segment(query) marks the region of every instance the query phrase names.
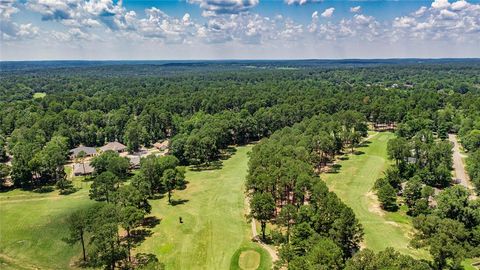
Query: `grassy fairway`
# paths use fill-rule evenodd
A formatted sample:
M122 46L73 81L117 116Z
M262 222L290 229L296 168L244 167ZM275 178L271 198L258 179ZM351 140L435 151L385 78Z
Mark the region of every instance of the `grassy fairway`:
M255 250L250 241L251 232L245 218L244 205L244 185L248 160L247 152L251 150L251 146L237 148L237 152L229 159L224 161L222 169L205 171L188 171L186 178L189 183L186 190L174 192L173 200L187 200L183 203L173 206L168 205L166 198L159 200L152 201L152 214L160 218L162 222L153 229L153 235L147 239L137 250L143 252L151 252L157 255L160 261L164 263L168 269L229 269L233 259L239 261L234 255L238 249L244 250L245 246ZM268 267L270 258L267 253L262 251L260 265ZM179 224L179 217L183 218L183 223Z
M63 242L62 238L68 234L65 225L65 219L73 210L87 206L92 203L88 198L88 188L87 184L76 179L75 183L77 187L84 187L77 192L66 196L58 195L58 191L41 194L28 191L14 190L0 194L0 269L67 269L72 262L72 258L79 255L81 250L79 245L70 246Z
M343 201L353 209L357 217L364 227L365 235L365 246L373 250L379 251L389 247L393 247L399 251L406 254L421 258L428 258L427 252L423 250L417 250L408 247L411 229L410 218L403 216L401 211L397 213L386 213L379 208L376 199L371 190L375 182L383 173L389 165L386 151L387 141L395 136L391 133L379 133L370 139L368 146L359 148L365 154L357 155L349 155L349 159L340 162L341 167L338 174L323 174L321 179L325 180L330 189L334 191Z

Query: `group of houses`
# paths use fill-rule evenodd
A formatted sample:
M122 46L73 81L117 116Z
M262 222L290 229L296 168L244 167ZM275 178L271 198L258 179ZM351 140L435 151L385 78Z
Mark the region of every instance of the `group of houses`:
M94 169L90 163L90 159L106 151L114 151L120 154L120 155L129 159L131 168L135 169L140 167L140 160L141 158L150 154L150 151L143 149L136 153L132 154L128 154L126 146L119 142L115 141L116 142L110 142L103 146L97 149L98 148L84 146L82 145L70 150L70 155L71 159L75 161L73 165L73 172L75 176L85 175L89 175L93 173ZM157 154L165 155L168 151L168 140L163 140L165 141L155 143L154 147L162 152Z

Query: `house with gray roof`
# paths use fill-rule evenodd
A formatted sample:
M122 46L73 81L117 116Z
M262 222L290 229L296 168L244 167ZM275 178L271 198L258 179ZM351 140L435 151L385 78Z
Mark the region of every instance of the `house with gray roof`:
M140 161L141 157L137 155L128 155L127 158L129 159L131 168L132 168L136 169L140 167Z
M93 147L87 147L82 145L78 147L70 150L70 153L72 158L76 158L79 154L79 153L83 151L84 152L86 156L93 156L97 155L97 150Z
M94 168L90 165L90 162L84 162L83 164L81 163L74 163L73 166L73 172L75 176L88 175L92 174L94 172Z
M116 141L114 142L110 142L105 145L99 149L103 152L111 150L119 153L124 152L127 148L126 146Z

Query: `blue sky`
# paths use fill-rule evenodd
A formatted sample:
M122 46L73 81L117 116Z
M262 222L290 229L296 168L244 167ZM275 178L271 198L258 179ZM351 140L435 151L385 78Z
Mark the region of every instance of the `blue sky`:
M0 0L0 60L80 59L258 59L345 58L391 58L414 57L434 58L447 57L480 57L480 0L460 1L437 0L433 1L407 0L390 1L268 0L122 0Z

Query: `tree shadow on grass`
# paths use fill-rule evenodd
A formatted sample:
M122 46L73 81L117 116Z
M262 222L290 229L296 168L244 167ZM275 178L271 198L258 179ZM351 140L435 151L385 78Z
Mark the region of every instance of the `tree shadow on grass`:
M365 152L357 150L355 150L353 154L356 155L361 155L365 154Z
M172 199L170 204L173 206L180 205L187 203L190 200L186 199L182 199L174 200Z
M229 147L221 151L223 152L220 154L220 158L221 160L225 160L229 158L234 155L237 151L238 150L234 147L230 146Z
M330 167L332 168L326 173L331 174L338 174L340 169L343 166L339 164L334 164Z
M157 193L153 195L150 197L150 199L155 200L159 200L165 197L165 194L163 193Z
M148 237L152 236L153 234L153 232L151 230L147 229L139 228L141 229L135 229L130 232L130 236L134 243L140 243L142 242Z
M77 187L72 187L70 188L64 189L62 192L62 190L58 193L61 195L65 195L63 196L69 195L75 193L81 189Z
M150 217L145 217L142 222L142 226L148 228L153 228L157 225L160 224L161 221L162 220L154 216L148 216Z
M346 156L342 156L337 159L344 161L347 160L349 160L349 157L345 155Z
M371 143L371 141L367 141L369 140L365 141L364 141L358 144L357 147L358 148L363 148L368 147Z
M215 160L208 164L193 165L191 168L192 171L201 171L214 170L218 170L222 168L223 166L222 161L220 160Z

